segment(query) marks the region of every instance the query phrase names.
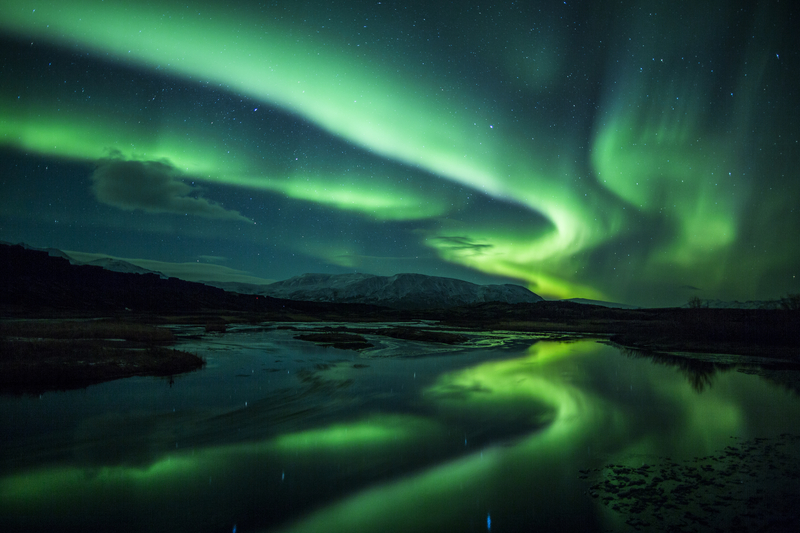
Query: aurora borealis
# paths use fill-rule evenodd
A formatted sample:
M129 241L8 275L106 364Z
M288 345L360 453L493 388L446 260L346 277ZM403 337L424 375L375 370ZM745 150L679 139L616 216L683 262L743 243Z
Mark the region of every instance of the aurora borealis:
M307 272L425 273L482 282L515 281L548 298L585 297L645 305L677 305L694 296L732 300L769 299L798 291L799 163L796 14L789 2L377 2L162 2L20 1L0 5L0 169L0 240L116 257L234 269L267 282Z

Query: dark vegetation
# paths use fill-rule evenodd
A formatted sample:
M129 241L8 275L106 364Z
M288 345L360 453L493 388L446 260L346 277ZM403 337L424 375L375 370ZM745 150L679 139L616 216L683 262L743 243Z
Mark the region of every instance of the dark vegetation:
M168 348L172 333L155 325L194 324L205 326L206 331L224 334L230 324L243 323L327 321L356 322L396 322L431 319L450 332L426 328L405 327L319 331L299 338L333 346L362 349L370 345L362 334L381 335L410 340L456 344L466 341L466 336L452 331L505 331L594 335L644 353L692 352L755 355L800 365L800 295L789 295L781 301L781 309L768 310L689 308L642 309L614 309L577 303L545 301L527 304L484 303L448 309L408 311L368 305L293 301L226 292L218 288L150 274L123 274L91 266L75 266L63 259L17 246L0 245L0 318L6 318L0 327L2 388L23 384L77 386L127 375L168 374L180 371L165 360L182 358L185 371L202 364ZM108 320L77 320L106 316ZM38 319L60 319L56 323Z
M800 294L790 294L785 297L780 299L780 307L785 310L790 311L796 311L800 310Z
M468 339L466 335L426 328L414 327L368 328L347 328L342 325L335 328L324 327L312 333L296 335L294 339L309 341L322 345L345 349L360 350L375 346L361 335L366 334L422 342L432 342L453 345L465 343Z
M209 320L206 323L205 328L205 332L208 333L214 332L219 333L225 333L227 330L227 323L223 318L219 317L218 318Z
M729 445L711 455L680 461L659 457L651 464L645 464L640 460L632 464L608 464L601 468L578 470L578 477L587 481L589 496L615 512L636 531L718 531L741 532L758 531L781 532L796 531L800 510L796 504L800 480L796 451L800 438L794 435L782 434L771 438L756 438L745 442L733 436Z
M371 331L375 334L400 339L424 342L433 342L452 345L461 344L465 343L469 339L466 335L449 332L433 330L427 328L411 327L394 327L390 328L382 329Z
M130 376L169 376L201 368L205 362L194 354L169 348L174 339L170 330L141 324L92 320L0 321L0 390L18 393L32 393L55 389L70 389Z
M696 308L617 309L567 302L540 302L533 304L502 305L490 303L455 309L442 322L466 328L521 331L588 333L607 337L618 344L644 351L655 352L673 352L677 351L750 355L794 360L800 363L800 312L781 310L722 309Z
M174 339L170 330L145 324L131 323L113 320L27 320L25 321L10 321L0 322L0 337L5 339L11 337L27 338L87 340L94 339L115 339L145 343L171 343Z
M344 349L361 350L375 346L368 342L367 339L360 335L338 331L324 332L295 335L295 339L313 342L323 346L330 346L335 348Z
M97 266L71 265L66 259L50 256L45 252L26 249L20 246L0 245L0 316L23 317L83 316L88 317L105 316L128 317L149 322L159 317L193 316L204 325L209 318L224 314L232 320L247 321L256 317L260 320L302 321L307 320L337 320L341 315L340 305L282 300L263 296L232 293L213 287L172 278L164 279L154 274L129 274L110 271ZM368 317L371 312L384 308L350 303L346 310Z

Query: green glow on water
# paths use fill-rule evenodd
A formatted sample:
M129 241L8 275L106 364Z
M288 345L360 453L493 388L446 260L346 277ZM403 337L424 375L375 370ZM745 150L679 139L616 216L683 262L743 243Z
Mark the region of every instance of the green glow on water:
M417 414L374 414L278 435L264 440L182 449L141 464L79 464L36 468L0 477L0 515L16 524L33 524L32 529L76 527L99 528L123 520L141 529L168 528L181 531L212 527L228 528L240 517L263 513L301 494L325 494L321 504L281 529L296 532L438 531L455 527L461 530L485 523L489 512L496 527L511 517L534 522L541 516L558 517L564 527L582 527L594 513L594 500L585 497L585 486L576 480L576 471L603 462L651 461L656 457L689 458L722 450L733 436L751 437L753 428L783 428L800 414L796 401L785 392L751 376L735 372L720 376L702 394L691 387L682 371L622 356L612 347L589 341L571 342L538 342L514 359L490 359L440 374L404 407ZM339 480L363 477L372 481L386 471L393 473L377 482L338 492ZM474 436L511 427L523 429L508 436L474 444ZM787 409L764 412L763 404L789 403Z
M439 430L436 424L424 420L411 417L389 416L383 416L347 424L335 424L325 428L314 429L298 433L283 435L276 438L275 443L276 449L286 452L313 453L321 451L345 450L354 447L361 449L365 447L378 447L390 445L405 445L425 434L433 437Z
M575 343L539 342L531 346L526 357L502 361L492 361L441 376L437 383L426 392L444 403L453 402L470 406L475 404L492 403L507 404L511 402L530 400L540 401L556 411L555 420L576 416L579 409L572 396L574 392L552 376L543 371L543 367L564 358L577 356L595 351L596 346L593 340Z
M123 515L132 507L160 509L171 501L179 501L178 505L223 494L229 499L242 501L231 503L226 515L246 507L251 487L241 485L242 478L258 477L267 487L282 483L285 475L297 476L296 470L321 470L333 463L353 464L356 472L362 469L367 473L382 464L384 455L414 448L427 441L441 438L443 428L435 422L412 415L372 415L351 423L338 423L327 427L280 435L274 439L187 450L168 455L148 465L134 466L121 465L96 467L60 466L29 471L0 479L0 512L7 516L24 517L27 512L59 523L72 525L102 523ZM94 508L101 501L109 502L108 508ZM75 516L75 524L70 523L67 516ZM202 525L205 518L198 516L197 523ZM179 523L184 519L172 517Z
M460 410L462 416L480 417L488 408L501 417L502 410L527 413L544 423L542 429L506 447L491 447L391 484L372 488L318 512L286 529L294 533L333 531L365 532L370 531L439 531L454 527L465 528L476 522L486 524L487 509L510 511L508 487L526 486L526 501L536 500L538 505L571 508L573 513L586 503L576 500L552 501L553 495L540 481L556 475L559 463L583 447L587 434L605 421L608 436L617 430L619 422L609 415L600 399L591 397L564 381L559 374L557 362L576 357L590 357L598 350L593 340L575 343L540 342L532 346L524 357L509 360L485 362L465 369L443 374L423 395L445 417ZM550 416L541 417L543 405Z

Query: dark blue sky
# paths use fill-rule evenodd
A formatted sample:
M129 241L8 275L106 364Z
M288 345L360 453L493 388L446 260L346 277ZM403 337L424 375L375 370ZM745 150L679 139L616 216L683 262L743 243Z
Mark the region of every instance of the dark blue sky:
M0 8L0 239L91 254L111 255L193 279L279 280L305 272L426 273L483 282L513 281L545 296L601 298L643 305L675 305L690 298L767 299L798 291L798 124L796 14L789 2L263 2L18 2Z

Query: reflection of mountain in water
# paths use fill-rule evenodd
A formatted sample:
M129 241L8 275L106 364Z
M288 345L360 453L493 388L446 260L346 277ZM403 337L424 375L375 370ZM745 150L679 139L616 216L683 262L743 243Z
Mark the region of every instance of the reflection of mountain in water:
M692 387L697 392L702 392L706 387L712 388L715 374L719 371L726 372L734 369L739 365L733 364L709 362L665 353L655 353L638 350L621 346L617 346L623 354L630 357L646 359L654 363L677 368L680 373L684 375Z
M793 364L784 361L753 357L718 354L706 354L694 353L689 356L685 356L663 352L651 352L634 349L612 343L625 355L636 358L644 358L656 364L669 366L677 368L680 373L684 375L695 391L702 392L706 387L712 388L716 372L726 372L732 370L747 374L754 374L766 379L795 394L800 394L800 372ZM697 359L704 356L705 360Z

